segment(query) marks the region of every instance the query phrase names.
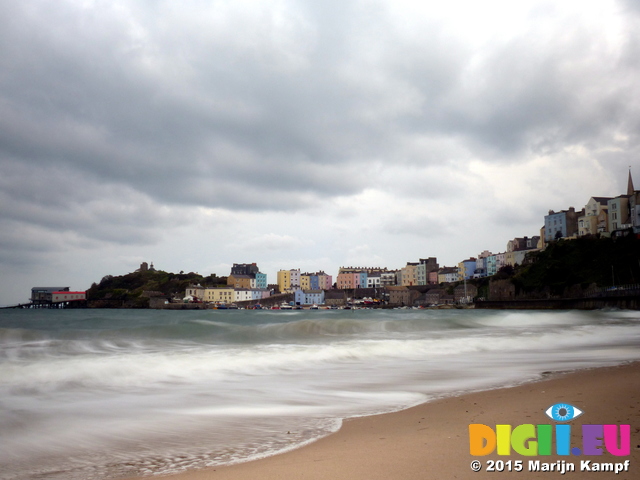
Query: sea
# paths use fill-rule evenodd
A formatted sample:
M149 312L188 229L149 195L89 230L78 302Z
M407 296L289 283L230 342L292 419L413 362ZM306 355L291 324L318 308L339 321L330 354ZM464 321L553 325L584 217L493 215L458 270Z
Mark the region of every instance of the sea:
M396 411L442 397L535 381L548 373L619 364L640 359L640 311L550 311L446 310L204 310L186 311L89 309L43 310L0 310L0 479L98 480L169 473L246 461L297 448L338 430L344 418Z

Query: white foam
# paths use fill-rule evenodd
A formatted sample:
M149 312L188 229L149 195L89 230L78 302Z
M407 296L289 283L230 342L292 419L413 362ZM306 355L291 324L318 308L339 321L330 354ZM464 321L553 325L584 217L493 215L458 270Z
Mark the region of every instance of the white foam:
M271 324L254 324L250 313L216 314L209 318L187 316L187 321L206 337L199 343L184 325L159 325L157 336L147 327L148 339L121 329L109 336L102 325L99 334L10 332L0 338L14 353L2 355L0 369L0 403L4 413L0 421L1 460L22 469L19 459L43 461L42 468L62 468L71 465L79 471L59 478L89 478L84 466L130 474L117 468L131 460L138 472L169 472L184 468L234 462L290 448L328 433L340 418L384 412L415 405L431 397L513 383L534 378L543 370L560 370L609 364L640 358L639 316L621 312L435 312L359 312L310 317L318 312L282 316L272 313L256 318L273 318ZM191 439L203 439L196 449Z

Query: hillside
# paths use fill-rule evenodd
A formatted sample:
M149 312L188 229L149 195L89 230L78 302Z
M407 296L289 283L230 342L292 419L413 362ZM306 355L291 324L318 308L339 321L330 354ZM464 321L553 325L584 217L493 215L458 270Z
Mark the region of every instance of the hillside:
M148 271L138 271L120 276L114 276L108 275L102 278L99 284L93 283L91 287L87 292L88 307L99 308L149 308L149 299L143 292L159 292L168 296L182 298L187 287L192 284L199 284L206 286L226 285L226 277L218 277L214 274L206 277L196 273L178 274L162 271L146 270Z
M630 235L625 237L614 239L610 238L582 237L571 240L560 240L549 244L545 250L531 254L527 258L526 264L516 268L511 280L516 288L516 294L520 296L544 293L554 296L567 296L572 294L568 290L586 289L591 286L608 287L640 283L640 241L637 237Z

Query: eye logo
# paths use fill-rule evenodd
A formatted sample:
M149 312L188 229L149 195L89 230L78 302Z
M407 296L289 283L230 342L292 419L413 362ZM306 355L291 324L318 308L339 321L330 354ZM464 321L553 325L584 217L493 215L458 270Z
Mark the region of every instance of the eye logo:
M560 403L550 406L544 413L553 420L559 422L567 422L572 420L583 414L584 412L577 408L569 404L563 403Z

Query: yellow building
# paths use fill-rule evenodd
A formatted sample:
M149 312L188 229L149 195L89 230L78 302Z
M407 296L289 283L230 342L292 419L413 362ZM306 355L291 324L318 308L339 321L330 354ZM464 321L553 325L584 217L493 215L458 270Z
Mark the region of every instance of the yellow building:
M598 217L593 215L586 215L578 217L578 236L593 235L597 233L598 221Z
M235 301L235 292L234 288L230 287L206 288L204 292L204 302L225 303L231 303Z
M291 284L291 274L290 270L279 270L277 273L277 282L280 292L283 293L287 292L290 288Z
M310 275L306 274L300 276L300 286L303 291L306 291L311 289L311 282Z

